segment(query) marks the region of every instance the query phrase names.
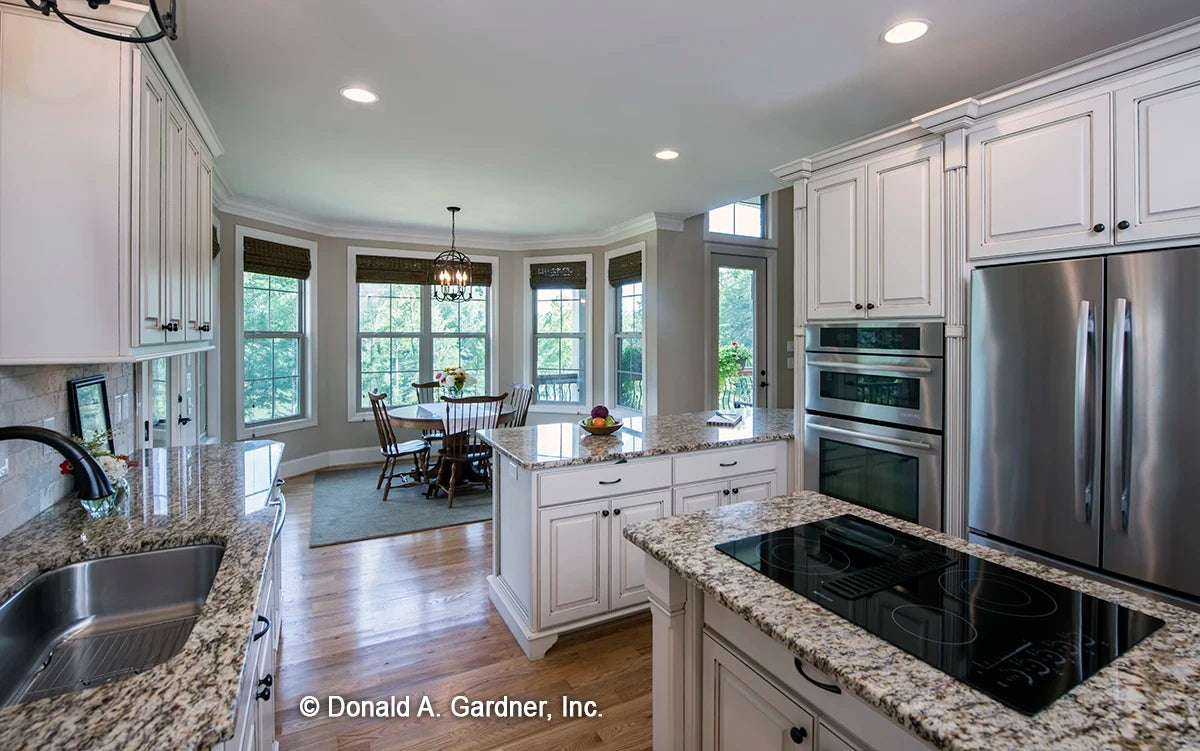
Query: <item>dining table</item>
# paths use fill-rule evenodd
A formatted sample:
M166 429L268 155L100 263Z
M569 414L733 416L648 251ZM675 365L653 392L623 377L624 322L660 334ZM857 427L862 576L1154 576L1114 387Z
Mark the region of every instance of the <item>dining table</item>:
M386 411L394 427L399 428L426 431L443 431L446 414L446 402L433 402L393 407ZM439 455L436 463L429 475L426 497L431 497L447 469L446 464ZM511 421L517 410L515 405L506 402L501 404L497 425L502 426ZM455 485L481 482L486 479L468 464L466 476Z

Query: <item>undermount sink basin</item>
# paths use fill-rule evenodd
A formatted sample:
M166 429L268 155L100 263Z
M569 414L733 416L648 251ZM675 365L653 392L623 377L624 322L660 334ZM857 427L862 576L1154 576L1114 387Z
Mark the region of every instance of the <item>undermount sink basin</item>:
M69 565L39 575L0 608L0 706L82 690L104 684L166 662L183 648L211 589L225 549L219 545L198 545L97 559Z

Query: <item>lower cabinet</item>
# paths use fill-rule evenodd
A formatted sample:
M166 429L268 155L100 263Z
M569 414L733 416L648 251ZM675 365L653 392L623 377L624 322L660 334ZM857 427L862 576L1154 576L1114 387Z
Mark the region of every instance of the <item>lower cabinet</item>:
M673 491L673 514L681 514L714 508L744 501L760 501L780 495L776 472L765 472L729 480L676 487Z
M790 751L814 748L814 716L710 637L706 635L703 642L701 741L703 751Z
M602 614L610 610L641 603L647 599L644 578L644 553L623 538L623 530L626 525L659 518L665 515L669 500L666 490L662 492L570 504L544 509L539 512L539 563L540 601L539 624L542 628Z

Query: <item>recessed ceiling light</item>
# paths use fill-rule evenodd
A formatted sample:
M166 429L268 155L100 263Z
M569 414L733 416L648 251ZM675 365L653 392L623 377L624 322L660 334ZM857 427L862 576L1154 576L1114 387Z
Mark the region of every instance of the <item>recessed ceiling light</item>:
M662 149L654 155L661 160L671 160L675 159L680 155L677 151L670 149Z
M340 90L342 96L354 102L367 104L377 102L378 96L373 92L364 88L354 87L347 87Z
M898 23L889 28L883 35L884 41L893 44L901 44L913 41L923 36L929 30L930 22L923 19L910 19Z

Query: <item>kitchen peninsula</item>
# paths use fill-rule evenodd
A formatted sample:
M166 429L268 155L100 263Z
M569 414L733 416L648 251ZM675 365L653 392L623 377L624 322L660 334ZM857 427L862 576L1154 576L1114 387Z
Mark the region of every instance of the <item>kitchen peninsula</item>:
M647 553L646 577L654 620L654 748L787 748L853 751L933 748L954 751L1002 751L1011 749L1194 748L1200 745L1200 702L1193 688L1200 679L1200 615L812 492L801 492L760 503L748 503L632 526L625 537ZM869 597L848 601L806 596L826 583L837 551L836 534L874 531L915 544L937 546L958 564L933 574L933 581L911 579ZM787 587L752 567L751 547L733 544L797 525L823 528L826 534L790 554L804 572L787 577ZM1018 642L1016 648L994 660L980 659L999 637ZM1029 636L1020 621L1033 621L1052 620L1044 639ZM760 544L754 551L765 560L782 551ZM1004 611L1009 614L999 632L986 624ZM886 608L873 608L871 597L887 598ZM1021 704L1047 697L1040 709ZM862 537L854 544L873 546L871 538Z
M643 553L625 540L622 531L631 524L747 500L765 500L790 490L794 412L789 409L745 409L741 423L730 428L706 425L711 412L626 418L623 428L612 436L589 436L574 422L482 431L480 436L495 449L493 497L493 572L488 578L490 598L529 659L541 659L560 634L647 609Z

